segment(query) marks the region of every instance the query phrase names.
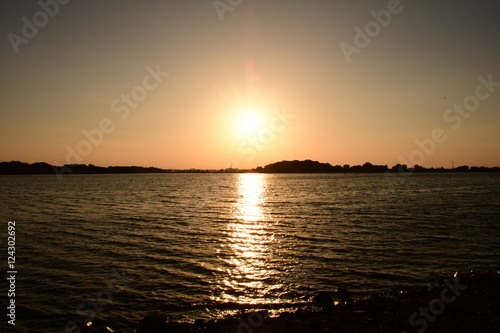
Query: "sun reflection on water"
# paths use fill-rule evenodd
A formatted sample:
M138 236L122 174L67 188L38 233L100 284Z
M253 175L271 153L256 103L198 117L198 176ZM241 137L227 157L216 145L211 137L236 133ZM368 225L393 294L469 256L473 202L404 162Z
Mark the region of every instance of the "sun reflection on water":
M270 259L272 254L270 245L273 241L273 236L267 229L266 213L264 207L266 196L266 176L261 174L238 174L238 198L234 208L234 218L231 223L227 225L227 240L225 240L228 252L222 259L225 263L226 270L219 284L221 289L216 301L225 302L231 302L252 304L269 302L266 298L269 294L270 290L280 288L280 286L272 283L272 276L277 274L270 265Z
M256 222L262 219L263 215L263 207L265 191L265 175L261 174L239 174L238 187L239 201L238 199L236 218L245 222Z

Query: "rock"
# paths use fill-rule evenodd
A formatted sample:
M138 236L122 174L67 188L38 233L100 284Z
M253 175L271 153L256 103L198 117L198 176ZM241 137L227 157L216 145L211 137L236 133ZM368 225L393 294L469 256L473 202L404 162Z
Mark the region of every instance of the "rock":
M339 303L343 304L350 299L350 295L349 291L344 288L339 288L335 291L320 291L313 297L313 301L319 306L323 308L328 308L333 307L334 303L334 296L339 300Z
M337 291L337 295L340 301L343 302L347 301L350 297L350 295L349 291L343 288L338 288Z
M168 317L166 315L158 314L153 314L145 317L139 321L140 332L149 332L153 333L158 332L166 332L167 324Z
M246 326L250 325L252 327L256 328L261 326L268 317L268 312L267 310L263 310L261 311L247 312L240 315L238 319L239 325L240 327L243 322Z
M165 325L165 330L160 332L164 333L187 333L191 332L191 324L181 323L174 322L170 322Z
M335 293L336 292L328 291L320 291L313 297L313 301L319 306L323 308L328 308L333 306L333 297Z
M201 329L205 328L205 321L202 319L196 319L194 323L195 326Z

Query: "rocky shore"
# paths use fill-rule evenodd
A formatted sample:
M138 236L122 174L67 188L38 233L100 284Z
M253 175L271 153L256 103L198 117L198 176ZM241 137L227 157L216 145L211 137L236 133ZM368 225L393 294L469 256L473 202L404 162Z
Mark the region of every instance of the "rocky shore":
M500 332L500 272L491 271L486 273L460 272L450 277L441 279L428 286L405 286L363 299L351 300L348 291L342 289L320 292L313 298L313 302L293 312L282 312L272 317L267 310L244 312L237 315L220 319L206 320L197 320L193 323L170 322L167 315L152 315L144 318L135 325L134 331L138 333L177 333L200 332L260 333L355 332L421 332ZM103 321L99 320L84 328L80 332L99 333L115 331Z

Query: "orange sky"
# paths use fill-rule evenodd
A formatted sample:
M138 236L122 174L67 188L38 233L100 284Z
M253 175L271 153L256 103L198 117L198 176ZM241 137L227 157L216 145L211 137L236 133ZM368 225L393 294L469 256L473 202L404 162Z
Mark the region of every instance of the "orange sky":
M498 5L492 2L445 1L441 3L380 1L359 1L337 4L325 0L313 2L280 0L264 2L243 1L238 5L213 6L218 2L158 1L106 1L71 2L44 10L35 2L30 4L13 2L3 4L1 29L5 37L1 44L0 161L45 162L59 164L70 163L155 166L163 168L195 168L256 167L282 160L309 159L336 164L378 164L415 163L428 167L471 165L500 166L500 64ZM24 25L38 23L36 34Z

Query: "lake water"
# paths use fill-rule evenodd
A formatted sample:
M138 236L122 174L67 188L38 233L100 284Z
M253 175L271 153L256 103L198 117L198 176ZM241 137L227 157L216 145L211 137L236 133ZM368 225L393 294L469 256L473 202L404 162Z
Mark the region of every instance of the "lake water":
M83 324L95 315L117 323L114 328L129 324L156 310L173 315L178 320L217 317L237 308L237 304L275 304L274 307L305 302L317 291L345 287L356 297L405 284L427 283L440 276L449 276L459 269L500 269L500 174L414 174L392 188L382 174L170 174L66 175L61 182L51 175L0 176L2 261L5 262L7 221L16 221L16 263L18 271L16 283L17 331L22 332L64 332L68 322ZM2 284L2 295L6 294L6 285Z

